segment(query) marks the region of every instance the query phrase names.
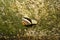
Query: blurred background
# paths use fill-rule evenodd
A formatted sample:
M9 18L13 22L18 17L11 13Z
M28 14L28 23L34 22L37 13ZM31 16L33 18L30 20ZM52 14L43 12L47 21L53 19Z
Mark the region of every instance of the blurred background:
M60 0L0 0L0 40L59 40L60 38ZM26 16L30 18L30 19L34 19L38 22L37 25L35 25L31 27L27 27L22 25L21 20L22 22L22 17L23 17Z

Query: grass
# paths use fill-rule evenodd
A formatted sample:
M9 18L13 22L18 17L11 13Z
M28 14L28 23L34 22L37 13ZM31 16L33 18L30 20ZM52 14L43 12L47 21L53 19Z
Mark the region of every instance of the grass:
M60 3L59 5L60 1L58 0L40 0L42 1L38 0L24 0L26 1L22 0L1 0L0 3L0 40L59 40L60 38L60 5L59 7ZM22 25L21 22L23 20L21 20L23 16L27 16L31 18L32 19L36 19L38 23L37 25L29 28Z

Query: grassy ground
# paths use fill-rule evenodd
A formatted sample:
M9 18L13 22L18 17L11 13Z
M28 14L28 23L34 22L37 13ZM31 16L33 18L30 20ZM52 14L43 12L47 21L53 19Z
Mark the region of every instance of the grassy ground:
M59 40L60 38L60 0L1 0L0 3L0 40ZM32 19L33 19L37 20L38 24L34 26L30 27L26 27L21 24L21 20L23 16L27 16L31 18Z

